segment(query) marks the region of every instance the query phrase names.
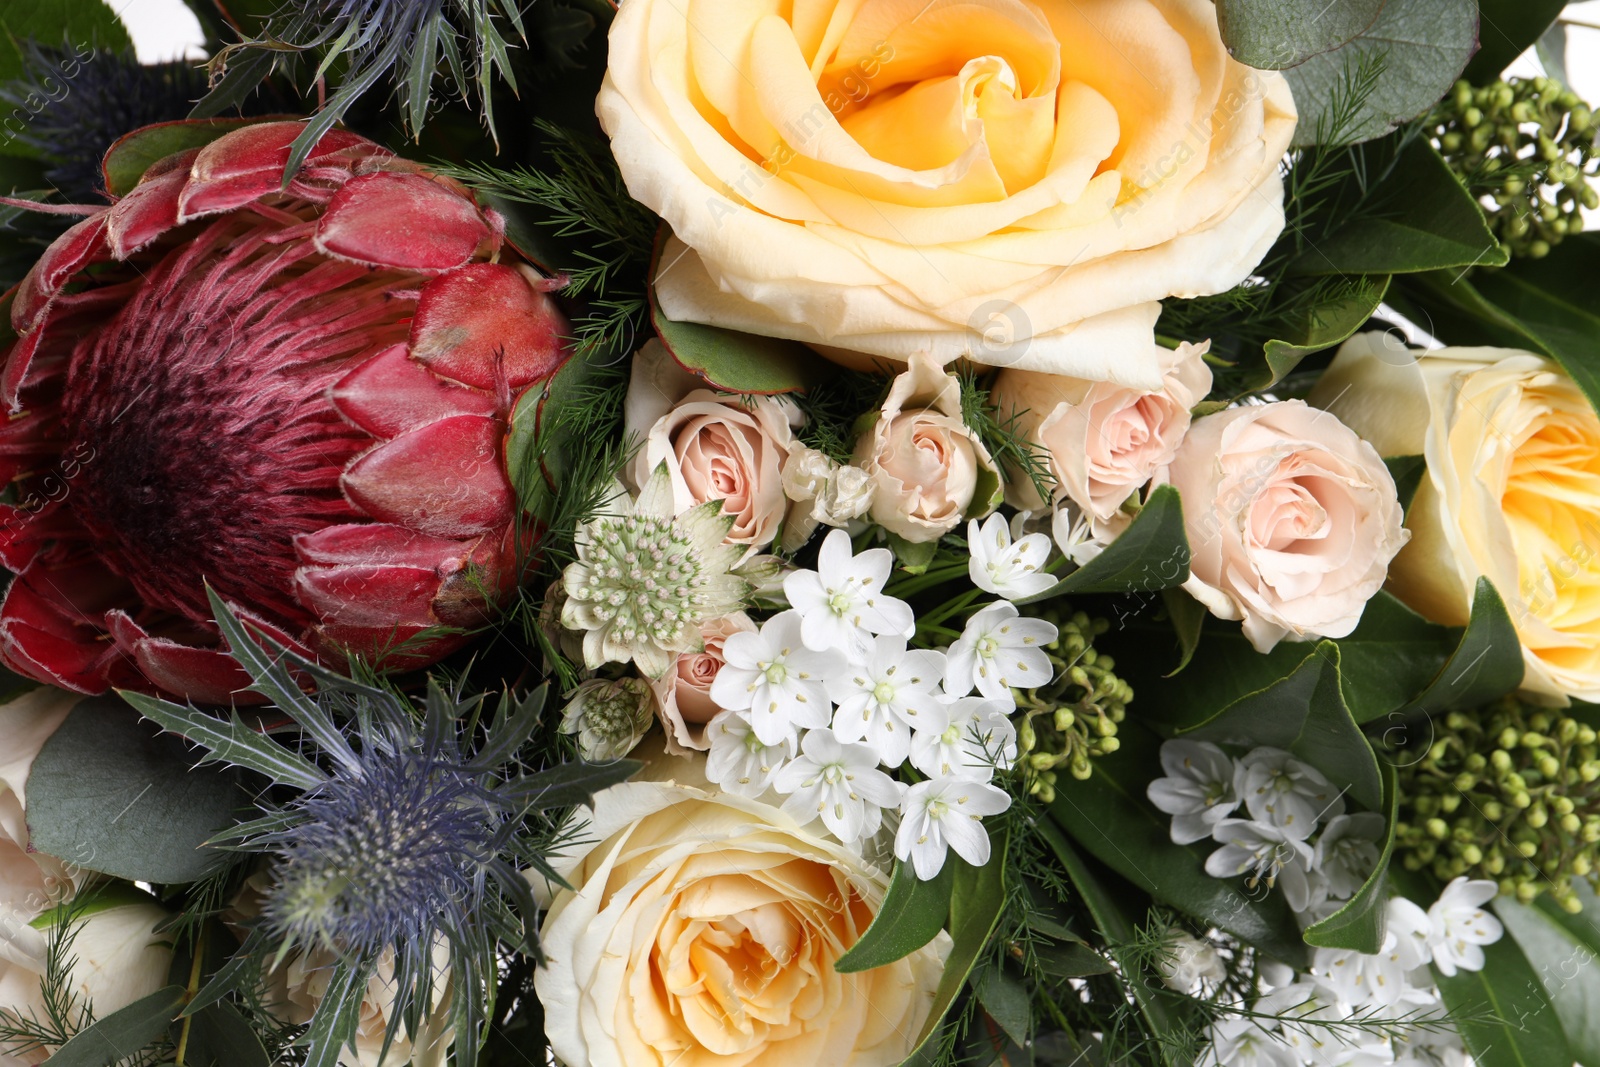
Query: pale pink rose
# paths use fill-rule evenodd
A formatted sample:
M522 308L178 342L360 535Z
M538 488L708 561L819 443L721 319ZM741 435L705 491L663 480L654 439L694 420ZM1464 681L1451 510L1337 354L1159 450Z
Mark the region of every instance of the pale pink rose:
M782 473L800 417L798 408L785 398L718 393L678 365L660 341L651 340L635 354L625 409L625 431L643 442L628 472L637 491L659 464L666 463L678 511L719 499L735 521L725 540L757 548L771 543L779 533L788 505L782 486Z
M1131 494L1148 483L1157 469L1171 462L1191 423L1190 409L1208 393L1213 376L1202 358L1210 342L1195 345L1184 343L1174 350L1157 347L1162 389L1146 390L1115 384L1028 371L1006 370L998 376L991 397L1002 420L1015 418L1014 427L1022 437L1039 447L1056 487L1056 501L1071 499L1102 533ZM1021 508L1038 508L1044 505L1030 479L1013 470L1007 491L1012 503Z
M1233 408L1196 420L1170 466L1156 476L1156 482L1170 482L1181 492L1192 557L1186 589L1219 618L1242 619L1244 633L1258 651L1267 652L1283 638L1345 637L1358 625L1365 603L1382 588L1390 562L1408 539L1394 482L1376 450L1334 417L1296 400Z
M966 520L986 516L1000 501L998 473L986 448L962 420L959 382L926 354L913 355L906 371L895 378L874 426L856 443L855 460L872 478L875 486L869 514L873 521L910 542L933 541Z
M739 632L756 632L757 628L751 619L741 611L732 615L708 621L700 627L704 648L700 651L680 654L673 669L660 678L649 681L656 698L658 715L666 733L668 751L683 756L690 751L706 751L710 743L704 727L721 710L711 701L710 688L724 664L723 645L728 637Z

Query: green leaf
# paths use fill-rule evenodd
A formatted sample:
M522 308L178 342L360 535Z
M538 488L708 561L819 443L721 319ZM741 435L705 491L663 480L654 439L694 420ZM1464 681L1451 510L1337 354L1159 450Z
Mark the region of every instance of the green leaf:
M147 126L129 133L114 142L105 157L102 167L107 189L115 196L124 196L135 187L151 165L175 153L204 146L230 132L268 120L260 118L230 118L219 119L178 120Z
M1186 537L1180 495L1174 486L1164 485L1155 489L1129 525L1104 551L1042 593L1019 599L1017 604L1029 604L1068 594L1154 592L1180 585L1187 579L1190 553Z
M1120 747L1116 752L1093 761L1093 775L1084 781L1058 781L1056 800L1049 806L1050 817L1096 859L1158 900L1223 929L1291 965L1304 961L1305 951L1298 927L1281 893L1254 900L1243 892L1240 883L1211 877L1203 868L1213 844L1176 845L1170 839L1170 817L1151 805L1145 793L1150 781L1160 774L1158 737L1131 718L1119 728Z
M49 1059L50 1067L110 1067L127 1059L162 1036L182 1005L185 994L184 987L174 985L163 988L101 1019L76 1034Z
M139 693L119 691L120 695L148 719L206 749L212 759L256 771L278 783L313 790L328 780L328 776L308 760L246 725L235 710L229 720L222 720L193 708L188 708Z
M507 783L496 791L498 796L529 808L550 809L591 804L595 794L632 777L643 766L638 760L619 759L605 763L594 763L577 760L559 764Z
M1189 665L1199 645L1204 623L1208 616L1206 607L1179 588L1163 590L1163 600L1180 646L1181 657L1176 667L1164 676L1170 679Z
M1369 28L1385 5L1382 0L1217 0L1217 16L1223 40L1234 60L1257 69L1281 70L1303 62L1310 57L1339 47Z
M1559 1017L1527 956L1512 937L1505 937L1484 948L1486 962L1481 972L1460 970L1452 977L1433 969L1440 995L1478 1067L1565 1067L1574 1063L1574 1055L1568 1044Z
M925 573L937 552L939 541L913 542L891 532L887 534L888 546L891 550L900 569L911 575L919 575Z
M1111 962L1086 944L1076 941L1063 944L1037 944L1034 950L1043 971L1061 977L1081 977L1111 972L1113 968Z
M1516 943L1535 968L1574 1055L1583 1064L1600 1063L1600 967L1595 966L1600 950L1600 915L1593 910L1600 902L1582 879L1573 880L1585 905L1585 913L1568 915L1546 895L1534 905L1525 905L1508 896L1495 900L1493 908Z
M988 967L976 985L977 997L984 1010L1018 1047L1027 1047L1032 1030L1032 997L1027 986L1022 980L998 967Z
M219 1003L193 1016L184 1063L190 1067L269 1067L270 1059L254 1029L231 1004Z
M1411 502L1426 470L1425 456L1419 455L1407 455L1405 456L1384 457L1384 462L1395 484L1398 498L1403 509L1409 508Z
M1373 139L1427 110L1445 94L1465 66L1477 42L1475 0L1388 0L1377 18L1363 33L1339 48L1315 56L1286 72L1300 116L1294 140L1297 145L1313 144L1318 132L1328 133L1332 121L1324 117L1339 96L1347 91L1347 71L1355 71L1363 61L1382 56L1382 69L1355 122L1346 125L1341 141L1355 142Z
M598 352L594 356L569 358L550 378L527 389L515 405L506 442L507 470L522 509L545 523L553 519L560 485L583 453L595 449L596 442L578 439L560 413L579 403L604 379L604 362L613 355Z
M90 47L111 50L132 49L132 41L113 8L102 0L6 0L0 18L0 81L17 78L24 73L25 61L21 43L30 38L46 48L55 48L68 45L76 47L80 56Z
M1322 772L1330 781L1347 787L1351 796L1367 810L1382 811L1383 791L1377 757L1347 708L1340 685L1340 650L1333 641L1321 641L1292 673L1262 691L1245 696L1207 721L1180 731L1180 735L1217 742L1282 748Z
M1428 140L1412 136L1397 152L1388 139L1353 150L1363 159L1348 179L1328 195L1336 203L1347 202L1375 182L1378 188L1351 220L1314 241L1289 267L1293 274L1389 274L1474 266L1504 266L1509 258L1491 231L1480 205ZM1376 176L1374 163L1383 168Z
M772 394L803 391L826 379L828 362L801 342L749 334L714 326L669 320L653 305L653 325L664 345L678 363L719 389L739 393Z
M947 861L931 881L919 881L910 865L896 861L886 897L876 916L857 942L835 962L835 969L842 973L869 970L892 963L909 955L933 940L943 928L950 911L956 864Z
M959 994L965 986L979 958L985 951L1004 910L1006 841L1002 839L993 843L990 861L982 867L974 867L952 854L945 863L955 868L950 906L949 930L952 942L928 1017L916 1046L903 1064L932 1064L936 1034Z
M1388 276L1360 277L1354 289L1338 297L1297 312L1298 321L1283 337L1267 341L1264 346L1265 365L1247 384L1247 391L1258 391L1276 385L1307 356L1343 343L1370 319L1384 299L1390 280Z
M1463 76L1476 85L1483 85L1498 79L1505 68L1538 40L1564 9L1568 0L1478 0L1479 16L1479 50L1465 69Z
M235 810L250 803L234 771L215 767L193 768L194 755L180 739L163 734L123 702L112 697L88 698L75 706L35 759L28 781L27 821L34 847L91 870L130 880L179 885L202 877L219 855L204 845L210 837L233 822Z
M1453 707L1474 707L1487 703L1516 689L1524 679L1525 663L1516 630L1501 598L1487 577L1479 577L1475 588L1470 619L1453 654L1428 688L1402 711L1432 714Z
M1376 865L1363 884L1338 911L1305 929L1303 937L1308 944L1319 947L1350 949L1367 954L1376 954L1381 950L1385 931L1385 905L1388 898L1388 871L1394 848L1398 817L1399 796L1394 766L1385 763L1380 766L1385 802L1382 812L1386 821L1383 845Z

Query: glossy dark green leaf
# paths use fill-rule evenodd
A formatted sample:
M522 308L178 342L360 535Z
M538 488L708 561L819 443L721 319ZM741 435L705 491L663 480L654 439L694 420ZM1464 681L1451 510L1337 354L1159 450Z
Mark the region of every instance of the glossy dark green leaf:
M1165 676L1169 678L1180 672L1189 665L1199 645L1204 623L1208 616L1207 608L1180 588L1163 590L1163 601L1177 638L1181 654L1177 665Z
M1247 385L1250 391L1265 389L1279 382L1307 356L1342 343L1363 326L1370 319L1384 299L1389 283L1389 276L1359 277L1355 289L1325 303L1313 305L1298 314L1298 321L1280 338L1267 341L1264 347L1265 365Z
M1378 183L1349 221L1314 241L1291 265L1292 272L1307 274L1390 274L1475 266L1503 266L1508 258L1488 226L1483 210L1428 140L1417 136L1398 148L1382 141L1355 151L1381 159L1363 159L1363 166L1348 181L1352 197L1364 183ZM1329 194L1332 203L1342 203L1339 188ZM1384 165L1384 174L1371 174L1374 164Z
M932 941L944 927L949 914L956 866L948 861L933 879L921 882L909 865L896 861L889 888L876 916L858 941L835 962L835 970L845 973L869 970L901 959Z
M182 986L168 986L148 995L99 1020L75 1035L48 1060L50 1067L105 1067L122 1062L163 1035L182 1005L185 992Z
M951 853L945 863L955 867L950 907L949 930L952 942L927 1020L914 1050L903 1062L907 1066L934 1062L935 1036L959 994L966 985L979 958L987 948L1005 905L1005 870L1006 840L993 841L991 860L982 867L973 867Z
M1426 470L1425 458L1420 455L1407 455L1405 456L1384 457L1384 461L1395 483L1397 495L1403 508L1409 508L1411 502Z
M1050 974L1062 977L1081 977L1110 972L1113 968L1109 960L1087 945L1074 941L1055 945L1036 945L1035 952L1042 970Z
M1388 872L1392 857L1398 820L1399 797L1395 768L1384 762L1380 767L1384 797L1385 832L1378 862L1363 884L1339 910L1304 930L1304 940L1313 946L1355 950L1369 955L1381 951L1385 930L1385 905L1388 898Z
M1190 553L1186 538L1180 494L1172 485L1157 487L1130 524L1105 550L1043 593L1018 600L1018 604L1028 604L1068 594L1154 592L1180 585L1187 579Z
M609 355L570 358L552 377L527 389L514 406L505 446L507 472L523 510L541 521L551 521L557 503L559 487L581 454L596 447L595 441L581 439L563 415L581 405L604 376L604 361Z
M195 768L196 755L182 739L163 733L120 699L96 696L79 702L39 752L29 775L27 817L33 846L84 868L134 881L173 885L193 881L205 874L220 854L204 844L235 819L235 811L250 804L234 770L211 766Z
M123 196L132 190L152 164L174 153L204 146L228 133L266 120L259 118L179 120L147 126L129 133L117 140L108 151L102 165L107 188L114 196Z
M1032 997L1026 983L998 967L985 968L976 986L976 994L984 1010L1018 1047L1026 1047L1032 1031Z
M1093 760L1093 775L1084 781L1061 778L1049 814L1086 852L1157 900L1217 926L1289 963L1301 963L1306 952L1297 925L1281 893L1254 900L1243 892L1242 883L1210 877L1204 870L1205 859L1216 846L1211 841L1177 846L1170 838L1170 817L1152 806L1145 793L1151 779L1160 776L1159 738L1131 718L1120 727L1118 752Z
M256 1031L231 1004L219 1003L193 1015L184 1063L190 1067L269 1067L271 1061Z
M115 50L131 49L132 43L114 8L103 0L7 0L0 8L0 81L17 78L23 73L25 61L21 43L30 38L48 49L66 46L78 49L80 56L92 48Z
M1600 902L1582 880L1574 880L1586 912L1570 916L1544 896L1534 905L1525 905L1505 896L1494 901L1494 910L1537 973L1543 989L1551 1001L1566 1038L1578 1062L1586 1065L1600 1063L1600 926L1600 914L1590 910L1600 906Z
M1463 76L1477 86L1496 80L1507 66L1538 40L1566 6L1567 0L1478 0L1479 14L1479 50L1469 63Z
M1382 810L1382 785L1377 759L1346 705L1340 685L1340 648L1332 641L1321 641L1293 672L1262 691L1244 697L1205 722L1180 732L1195 739L1285 749L1323 773L1330 781L1348 787L1349 795L1368 810Z
M1337 48L1369 28L1385 4L1382 0L1265 0L1217 0L1217 14L1223 40L1234 60L1257 69L1281 70L1298 64L1315 55Z
M1331 136L1341 144L1374 139L1429 109L1451 86L1465 66L1476 44L1477 4L1472 0L1388 0L1375 21L1360 35L1339 48L1315 56L1286 72L1300 116L1293 142L1298 145L1312 144ZM1366 98L1356 120L1337 131L1331 114L1341 98L1349 99L1349 74L1375 59L1383 64L1372 92Z
M1515 690L1523 680L1525 664L1517 632L1501 597L1487 578L1480 577L1475 588L1470 620L1451 656L1431 685L1402 711L1434 713L1453 707L1478 706Z
M1484 948L1486 963L1481 971L1460 971L1448 977L1433 969L1441 997L1478 1067L1567 1067L1575 1062L1558 1014L1540 982L1538 973L1513 937L1505 937Z

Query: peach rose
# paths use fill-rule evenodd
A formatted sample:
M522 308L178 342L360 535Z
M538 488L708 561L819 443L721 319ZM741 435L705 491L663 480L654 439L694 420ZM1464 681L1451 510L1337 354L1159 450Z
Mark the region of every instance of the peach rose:
M657 466L666 462L678 512L712 500L723 500L725 512L735 519L726 541L755 548L769 544L777 537L788 507L782 484L782 472L800 417L798 408L785 398L718 393L678 365L660 341L651 340L635 354L625 408L626 432L643 441L629 472L635 491L644 485Z
M680 654L673 669L661 678L648 681L656 698L657 712L665 731L668 751L675 755L686 755L693 751L706 751L710 741L705 735L705 726L720 710L710 698L710 688L724 663L722 651L724 641L734 633L757 631L754 622L741 611L732 615L708 621L700 627L704 646L701 651Z
M1523 648L1525 692L1551 701L1600 700L1600 543L1600 421L1582 391L1558 365L1530 352L1496 348L1445 348L1424 352L1410 350L1391 336L1376 332L1353 336L1342 348L1310 397L1369 438L1386 455L1424 455L1427 468L1406 516L1413 538L1391 567L1390 591L1427 618L1449 625L1466 624L1477 578L1487 576L1506 603Z
M1069 499L1103 531L1131 494L1149 482L1157 469L1171 462L1191 423L1190 409L1210 391L1212 376L1202 357L1210 344L1182 344L1173 351L1157 346L1163 382L1159 390L1135 389L1120 385L1012 369L999 374L991 397L1002 420L1015 417L1015 429L1043 452L1059 498ZM1008 482L1008 496L1017 507L1038 509L1044 505L1030 479L1014 476Z
M959 380L943 371L927 353L912 356L908 370L896 377L874 425L857 440L855 459L875 483L869 515L874 522L911 542L934 541L965 520L985 516L1000 502L999 475L985 446L962 421Z
M946 935L893 964L859 973L836 973L833 965L870 923L887 890L887 873L815 827L800 827L777 807L722 791L704 780L704 759L670 760L657 751L638 778L601 792L579 840L594 844L563 856L555 866L572 888L555 891L540 934L548 962L534 974L552 1052L567 1067L703 1067L726 1062L752 1067L892 1067L908 1056L924 1025L950 943Z
M596 106L631 194L662 216L672 228L655 282L660 307L669 317L802 340L830 351L906 359L926 350L942 365L957 358L1158 389L1153 330L1162 298L1222 292L1247 278L1284 226L1279 166L1295 126L1295 106L1281 74L1251 70L1228 57L1211 0L966 0L828 0L782 5L686 0L626 0L611 27L608 70Z
M1366 602L1382 587L1391 560L1408 539L1394 482L1377 451L1334 417L1295 400L1231 408L1195 421L1169 468L1157 474L1157 481L1170 481L1181 493L1192 557L1186 589L1219 618L1242 619L1244 633L1258 651L1267 652L1283 638L1344 637L1357 626Z

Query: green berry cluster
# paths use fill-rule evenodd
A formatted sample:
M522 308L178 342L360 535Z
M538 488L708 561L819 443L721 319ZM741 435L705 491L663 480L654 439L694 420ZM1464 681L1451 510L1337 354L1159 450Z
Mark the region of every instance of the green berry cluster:
M1527 903L1544 891L1569 912L1582 907L1570 884L1575 875L1600 885L1600 754L1594 729L1555 710L1528 707L1509 699L1471 714L1456 711L1434 720L1434 738L1423 758L1399 769L1401 805L1395 844L1409 870L1428 868L1445 881L1461 875L1497 880L1502 893Z
M1459 80L1431 118L1433 141L1472 193L1480 197L1497 237L1511 254L1539 259L1567 235L1582 231L1581 209L1600 206L1600 194L1588 181L1600 168L1594 145L1598 125L1592 111L1580 98L1554 80L1543 78L1502 80L1479 88Z
M1046 804L1054 799L1058 770L1064 765L1074 778L1084 780L1092 774L1091 758L1115 752L1118 747L1117 728L1133 695L1131 687L1114 673L1114 660L1092 647L1095 637L1108 631L1109 621L1064 609L1046 609L1039 614L1058 626L1058 638L1045 648L1054 668L1050 684L1018 693L1017 727L1019 752L1018 762L1030 793Z

